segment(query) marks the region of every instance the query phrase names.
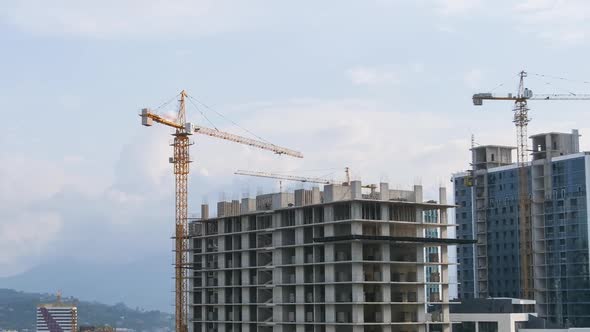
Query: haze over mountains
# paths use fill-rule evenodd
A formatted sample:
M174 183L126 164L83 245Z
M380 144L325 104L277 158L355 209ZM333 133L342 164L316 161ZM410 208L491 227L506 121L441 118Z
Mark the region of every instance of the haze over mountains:
M113 305L122 302L132 308L139 308L147 310L158 310L169 313L173 311L172 254L168 256L159 256L149 257L129 264L105 263L88 263L63 259L43 264L21 274L10 277L0 278L0 288L10 288L22 291L43 293L61 290L64 296L71 296L80 299L87 299Z
M152 332L170 331L173 326L173 315L157 311L148 311L132 309L121 303L113 305L107 305L93 301L80 301L76 298L65 297L62 302L75 303L78 309L78 322L81 326L85 325L98 326L106 325L129 328L139 331ZM50 303L56 300L55 295L50 294L28 293L7 289L0 288L0 329L19 330L25 330L34 331L36 323L36 306L41 303Z

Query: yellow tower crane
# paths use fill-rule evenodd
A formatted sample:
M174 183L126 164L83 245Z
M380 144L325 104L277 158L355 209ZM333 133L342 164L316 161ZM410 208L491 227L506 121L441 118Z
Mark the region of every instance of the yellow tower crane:
M174 164L175 184L175 271L175 332L188 332L188 284L187 271L190 267L188 259L188 183L189 165L191 161L189 157L190 136L194 133L201 134L242 144L298 158L304 158L300 152L265 142L251 139L218 130L192 124L186 121L185 101L188 95L184 89L180 94L178 113L175 120L170 120L154 113L150 108L144 108L140 114L143 126L152 126L156 122L175 129L173 147L173 156L169 161Z
M515 125L517 133L517 162L519 169L519 202L518 206L519 212L519 248L520 264L521 294L522 298L532 299L534 290L531 265L533 257L532 240L532 235L530 215L530 201L528 183L528 178L526 169L528 158L527 139L527 128L530 121L528 114L529 109L527 103L530 100L590 100L590 95L569 93L570 94L543 94L533 95L533 92L524 86L524 79L528 73L522 70L519 74L519 87L516 95L509 94L506 96L495 96L490 93L478 93L473 95L473 104L477 106L483 105L483 100L503 100L515 102L513 110L514 114L513 121Z

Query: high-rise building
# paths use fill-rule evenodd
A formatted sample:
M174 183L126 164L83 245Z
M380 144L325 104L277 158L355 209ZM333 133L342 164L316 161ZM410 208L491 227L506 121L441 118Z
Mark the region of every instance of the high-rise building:
M77 332L77 306L72 305L61 302L61 297L58 293L58 300L54 303L46 304L42 304L37 307L36 318L36 328L37 332Z
M531 136L532 144L532 160L526 167L527 181L529 186L530 206L526 214L531 221L532 255L530 261L532 274L535 310L542 318L566 326L590 326L589 227L588 207L590 198L587 194L590 178L590 152L579 152L579 136L576 129L570 133L546 133ZM519 201L518 165L512 162L511 155L512 147L491 145L472 147L472 166L470 171L454 174L453 179L455 192L457 233L457 238L476 238L478 243L459 245L457 249L459 292L460 298L517 297L521 295L521 275Z
M208 217L208 206L203 206L201 218L190 223L190 246L193 268L190 288L192 331L246 332L265 331L295 332L398 331L450 331L449 308L449 277L448 244L470 242L448 238L447 214L446 191L441 187L438 201L423 201L422 186L416 186L411 190L391 190L386 182L374 189L363 189L359 180L347 185L326 185L323 192L318 188L287 193L266 194L231 202L219 202L217 206L218 217Z

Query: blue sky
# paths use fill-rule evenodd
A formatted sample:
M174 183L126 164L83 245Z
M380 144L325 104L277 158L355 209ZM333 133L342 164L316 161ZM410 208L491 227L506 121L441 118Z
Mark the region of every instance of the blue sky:
M15 275L44 262L65 258L100 263L127 261L133 262L170 250L173 178L167 159L170 154L168 130L160 127L142 128L137 114L142 107L158 105L183 90L271 142L303 151L305 160L292 160L226 142L196 136L192 151L191 202L194 212L205 198L212 204L220 197L235 198L278 187L274 181L234 177L231 173L237 168L341 177L340 168L351 166L354 176L368 182L387 181L402 187L422 182L433 199L437 185L448 185L450 173L467 168L471 132L479 143L515 144L509 103L488 103L482 108L473 108L470 98L474 92L487 91L504 82L494 93L516 92L516 73L521 70L569 78L576 82L528 77L529 88L538 93L590 92L590 71L587 64L590 4L583 0L495 1L442 0L398 1L248 1L89 1L3 1L0 5L0 95L3 124L0 140L0 275ZM589 102L532 102L530 133L580 128L582 149L590 147ZM207 115L219 128L247 136L242 130L208 110ZM210 125L191 107L189 118L200 124ZM312 169L332 169L308 173Z

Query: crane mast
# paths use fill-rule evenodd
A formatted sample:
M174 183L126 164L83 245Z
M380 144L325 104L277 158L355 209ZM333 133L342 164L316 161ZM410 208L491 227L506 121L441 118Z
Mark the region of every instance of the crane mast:
M184 127L175 129L173 146L174 150L172 162L174 166L175 182L175 287L175 300L176 332L187 332L188 328L187 324L188 318L188 303L186 293L188 290L187 280L188 247L188 178L190 158L189 151L190 141L188 136L193 134L189 132ZM183 90L180 95L180 102L177 120L180 123L185 123L185 104L186 92Z
M286 155L298 158L304 158L300 152L268 143L205 127L199 126L186 122L186 99L188 95L184 89L180 94L178 113L175 122L154 113L148 108L142 109L141 115L143 126L152 126L156 122L175 129L173 145L173 157L169 159L173 166L175 177L175 260L175 332L188 332L188 314L189 310L188 291L188 271L191 267L189 261L188 205L188 178L190 161L189 149L191 145L190 136L195 133L226 140L270 151L282 155Z
M519 219L519 238L520 240L519 253L521 261L520 268L521 290L523 298L532 299L532 272L531 268L532 254L532 237L530 211L530 201L527 170L528 152L528 145L527 128L530 121L528 114L529 109L526 98L530 91L524 87L524 79L527 75L526 71L521 71L517 97L514 108L514 117L513 121L515 125L517 133L517 159L519 178L518 176L519 199L518 203Z
M590 95L586 94L541 94L533 95L532 91L525 87L523 78L527 77L527 72L521 71L519 74L519 85L517 95L508 94L507 96L495 96L490 93L478 93L473 95L473 104L477 106L483 105L483 100L497 100L514 101L513 113L514 112L513 122L516 128L517 140L518 189L519 237L520 274L521 292L522 298L532 299L534 290L533 273L531 266L533 261L533 255L531 215L531 197L529 190L527 169L528 155L528 141L527 132L528 124L531 120L528 115L529 109L527 104L528 100L590 100Z

